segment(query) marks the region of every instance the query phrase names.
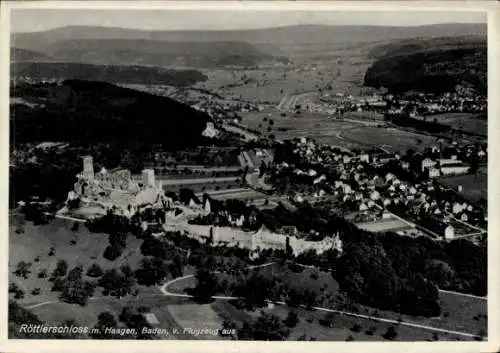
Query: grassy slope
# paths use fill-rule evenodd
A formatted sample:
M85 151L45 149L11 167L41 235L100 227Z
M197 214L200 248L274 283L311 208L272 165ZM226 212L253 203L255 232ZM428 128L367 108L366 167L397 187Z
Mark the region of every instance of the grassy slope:
M97 263L105 270L119 267L124 264L129 264L132 268L136 267L142 257L139 250L141 241L130 235L127 240L127 250L113 263L101 257L108 244L107 234L90 233L83 224L80 224L78 231L74 232L70 229L74 223L63 220L56 219L47 225L35 226L31 222L27 222L22 226L24 233L18 235L15 231L18 227L19 218L9 224L9 237L10 241L9 258L9 265L10 281L14 281L26 292L25 298L19 301L26 304L39 302L45 300L53 300L58 298L58 293L50 292L51 284L47 278L41 279L36 276L41 269L47 269L50 274L55 268L58 260L66 260L69 270L78 264L82 264L85 272L92 263ZM31 273L28 279L21 279L12 274L19 261L32 262ZM41 295L33 296L30 292L35 288L41 288ZM50 247L55 247L55 256L49 258L48 254ZM76 245L69 244L72 239L77 241ZM41 257L39 262L33 261L37 256Z

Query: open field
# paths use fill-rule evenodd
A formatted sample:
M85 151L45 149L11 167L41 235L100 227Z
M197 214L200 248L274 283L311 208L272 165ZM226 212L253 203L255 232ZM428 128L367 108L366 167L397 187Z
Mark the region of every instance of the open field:
M225 70L206 71L209 79L205 82L196 84L198 87L215 92L229 99L240 99L244 101L250 101L254 103L275 104L279 103L285 93L298 93L304 91L315 91L326 86L339 78L338 72L339 70L338 64L330 63L323 66L323 70L308 70L307 73L298 67L282 67L254 70L239 70L235 71ZM349 67L344 70L349 71Z
M442 113L444 114L431 115L427 117L427 121L433 121L435 118L439 123L452 126L452 128L482 135L487 136L488 130L488 125L487 120L478 117L482 114L462 113Z
M355 48L333 47L329 49L317 48L318 53L311 53L308 49L301 53L297 54L292 58L295 63L290 66L263 67L256 69L226 69L202 70L208 78L206 81L197 83L194 87L208 90L218 94L229 100L241 100L256 103L277 105L285 94L296 94L306 92L317 92L321 89L327 89L331 86L331 92L357 95L366 90L362 85L364 74L372 62L365 60L363 50L364 44ZM311 66L312 61L315 65Z
M161 180L164 186L186 185L203 184L209 184L228 183L237 181L240 177L215 177L209 178L201 176L202 177L184 176L181 175L176 178L164 177L159 176L154 178L158 181ZM135 176L131 178L138 181L141 180L142 176Z
M381 121L385 120L383 114L371 111L364 111L360 112L347 112L343 114L343 118L345 119L360 120L377 121Z
M487 171L484 169L480 170L474 174L469 174L465 175L448 177L439 179L439 182L444 185L456 189L460 184L463 188L461 194L468 199L474 202L478 201L482 198L487 199L488 181Z
M281 116L281 114L273 113L270 119L274 120L274 125L271 131L267 133L267 127L264 129L266 134L274 134L277 138L283 140L304 137L316 139L318 143L325 143L333 145L340 145L347 148L361 147L363 145L355 141L348 141L340 135L345 131L353 128L360 127L360 123L346 122L340 120L336 120L322 114L304 112L299 116L290 113L285 116ZM243 119L242 124L257 129L263 118L268 115L265 111L260 113L249 113Z
M394 152L402 152L410 148L421 149L434 145L436 137L406 131L390 127L381 127L369 126L357 121L362 119L353 117L346 121L334 119L322 114L303 112L299 115L289 114L283 116L277 113L272 113L269 117L269 110L257 113L247 113L244 117L242 123L250 128L262 131L265 134L273 134L279 139L285 140L303 136L315 139L319 143L323 143L342 146L348 148L354 148L380 146ZM272 119L274 123L271 132L267 131L267 122L262 122L264 118Z
M243 200L254 200L261 199L266 197L268 196L264 194L251 189L246 189L248 190L243 190L235 192L230 191L232 190L227 190L227 192L221 193L214 193L216 194L209 193L213 199L220 200L236 199Z
M165 192L177 192L183 188L187 188L192 190L196 193L202 193L207 192L211 190L216 191L222 190L237 189L241 188L244 184L240 181L236 180L235 181L217 182L208 182L204 183L200 182L196 183L180 183L182 184L177 183L170 185L164 185Z
M418 134L394 128L379 128L366 126L348 130L341 133L341 136L348 140L369 146L382 146L392 152L404 152L409 149L421 150L436 143L436 138L428 135Z
M209 304L182 304L180 305L169 305L168 309L175 321L177 323L184 329L210 329L218 331L222 326L222 321ZM219 335L210 334L198 335L189 334L187 331L184 338L189 339L219 339Z
M403 230L412 228L408 224L398 219L394 218L387 219L382 219L377 221L371 222L360 223L356 224L357 227L370 232L383 232Z

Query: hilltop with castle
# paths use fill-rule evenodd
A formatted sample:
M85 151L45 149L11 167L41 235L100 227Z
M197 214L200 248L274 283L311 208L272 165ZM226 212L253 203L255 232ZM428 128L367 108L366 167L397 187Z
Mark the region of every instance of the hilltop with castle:
M78 174L73 190L68 193L68 201L79 199L82 206L89 210L89 215L93 213L97 215L106 213L111 210L114 213L130 217L143 207L151 207L162 208L169 207L172 201L170 198L165 197L161 181L157 183L155 180L154 170L146 169L142 171L142 179L139 181L133 181L129 170L119 168L110 170L103 168L98 173L94 173L93 159L90 155L83 158L83 169L82 173Z
M210 225L195 225L188 222L189 218L198 215L211 213L210 199L206 199L203 206L191 200L187 206L176 203L170 198L166 197L161 181L156 183L154 170L146 169L142 171L142 178L138 181L134 181L129 170L119 168L111 170L102 169L98 173L94 173L93 158L87 155L83 160L83 171L77 175L77 179L72 190L68 193L67 204L61 213L69 211L71 202L77 200L77 213L87 219L101 216L110 212L127 217L131 217L138 212L146 208L161 209L165 210L165 218L161 223L162 232L153 236L161 236L166 231L180 231L186 236L197 240L203 243L209 242L212 246L223 246L244 248L250 250L254 255L264 249L286 250L288 246L295 256L301 253L311 250L319 254L331 249L342 251L342 243L338 234L327 236L322 241L308 241L298 237L294 234L287 234L280 232L272 232L263 225L258 231L254 232L245 231L238 227L222 227ZM147 223L143 222L143 226L147 228Z

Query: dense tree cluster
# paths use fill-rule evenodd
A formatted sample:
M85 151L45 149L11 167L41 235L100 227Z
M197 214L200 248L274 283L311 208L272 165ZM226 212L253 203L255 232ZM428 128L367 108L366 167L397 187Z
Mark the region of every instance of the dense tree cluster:
M388 309L412 315L431 316L439 315L438 288L453 290L481 295L486 295L486 260L486 245L478 246L466 240L457 240L450 242L438 242L426 237L411 238L394 234L374 235L357 229L353 226L350 232L341 233L344 239L344 253L335 263L334 276L339 282L342 290L359 303L382 309Z
M98 277L102 276L104 272L101 267L97 264L93 263L89 268L86 273L88 277Z
M242 328L238 330L238 338L242 340L271 341L285 341L290 334L290 330L277 315L269 314L261 311L261 315L256 319L244 322Z
M119 335L113 335L106 331L108 329L115 329L119 326L113 314L109 312L103 312L98 315L98 320L95 326L90 335L94 339L120 339Z
M85 306L89 297L93 295L96 287L95 283L87 281L83 279L83 269L81 266L77 266L68 272L67 276L62 280L61 287L61 299L66 302L71 303L75 303L80 305Z
M106 248L103 254L103 257L111 261L115 260L122 255L123 250L125 250L127 242L127 233L118 232L114 231L114 232L110 234L108 238L110 244Z
M148 257L144 257L141 261L141 266L134 272L136 279L137 277L138 284L149 286L158 284L167 277L168 273L168 269L167 265L163 259L157 257L155 258Z
M152 335L147 332L143 332L143 328L151 328L151 325L148 323L143 314L136 309L129 307L125 307L122 311L119 316L119 320L126 325L127 328L134 329L137 334L134 338L140 340L148 340L153 338Z
M11 65L11 73L13 77L29 77L36 80L49 80L74 79L79 78L87 80L103 81L111 83L167 85L174 86L189 86L207 80L206 75L196 70L166 70L155 67L139 66L123 66L115 65L111 66L107 65L105 66L79 63L63 62L16 62Z
M128 145L135 143L159 143L166 147L178 149L195 145L205 145L210 142L201 134L210 118L206 114L174 100L112 85L107 83L95 81L67 80L61 85L41 86L47 96L43 105L35 108L15 103L11 108L11 130L16 143L27 142L62 141L75 143L112 142ZM26 100L25 94L21 94Z
M415 52L405 55L388 55L377 60L367 71L364 79L365 85L372 87L386 87L391 92L398 93L416 89L434 93L455 92L455 85L465 82L472 84L478 91L486 93L486 42L480 47L469 47L446 49L436 48L426 51ZM475 73L471 75L470 68L474 69Z
M416 128L414 129L425 131L431 133L446 133L451 130L451 126L432 121L427 121L419 119L412 118L405 114L399 115L387 115L387 113L383 119L390 121L398 126Z
M136 279L132 270L129 265L122 265L119 270L115 269L111 269L106 271L101 277L98 282L98 285L103 288L103 295L110 295L119 298L123 297L129 294L134 293L133 291L136 283Z

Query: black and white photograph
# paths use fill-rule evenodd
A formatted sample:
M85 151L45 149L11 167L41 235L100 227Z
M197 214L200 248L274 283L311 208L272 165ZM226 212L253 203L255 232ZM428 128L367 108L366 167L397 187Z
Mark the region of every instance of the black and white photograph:
M394 342L488 342L493 333L488 317L488 231L488 157L495 152L488 148L488 11L468 9L323 8L216 7L64 7L30 8L8 2L8 79L8 189L8 215L5 286L9 340L96 340Z

